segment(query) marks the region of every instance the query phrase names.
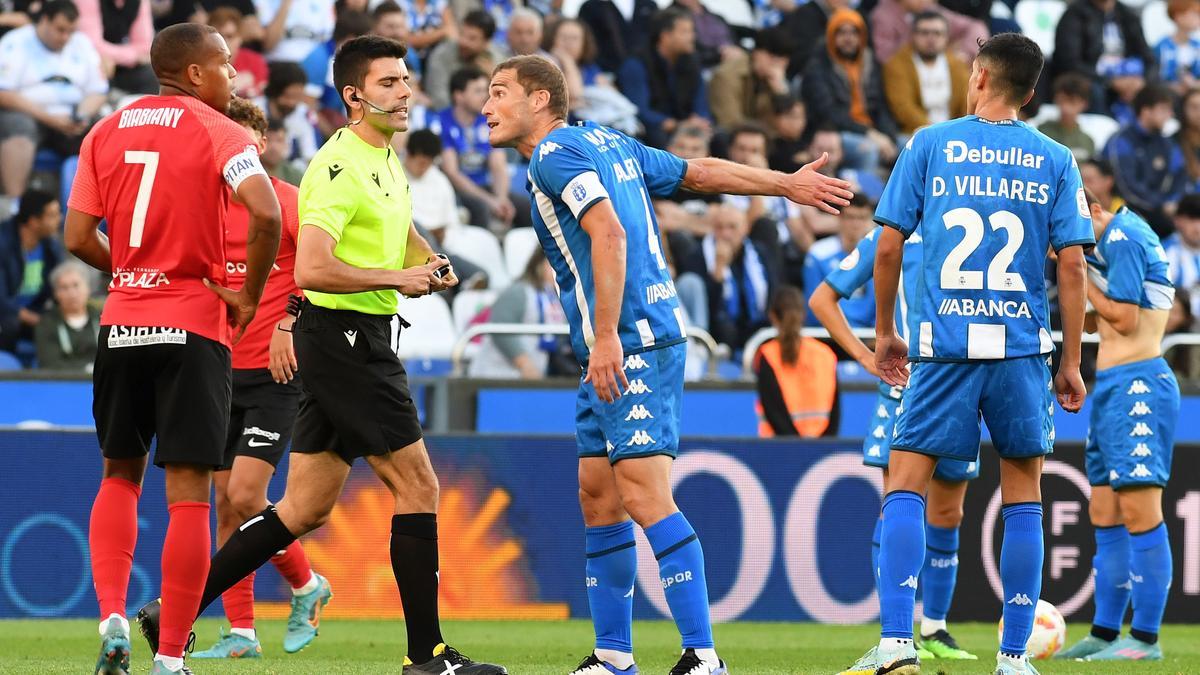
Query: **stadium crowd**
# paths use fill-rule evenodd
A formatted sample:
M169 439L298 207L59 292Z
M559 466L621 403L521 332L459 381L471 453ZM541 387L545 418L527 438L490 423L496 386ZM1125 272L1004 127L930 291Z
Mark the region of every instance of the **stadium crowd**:
M482 111L492 67L509 55L539 54L558 63L568 80L572 117L604 123L688 159L714 154L748 165L793 171L827 151L828 171L853 182L860 196L837 217L778 198L720 197L682 193L654 203L675 285L689 324L707 331L736 358L757 331L772 324L771 300L786 286L810 294L871 229L873 208L901 147L919 127L966 114L966 83L978 40L998 31L1035 31L1049 58L1036 96L1024 111L1029 122L1073 151L1089 188L1114 210L1124 204L1145 217L1163 238L1177 294L1169 332L1200 331L1200 0L1152 0L1136 7L1114 0L941 0L809 0L678 0L666 7L648 0L306 0L0 0L0 220L0 366L82 370L92 361L105 282L65 255L60 242L63 209L82 137L106 112L158 88L148 63L154 30L182 21L208 22L224 36L233 54L238 94L259 104L269 119L264 165L272 175L295 185L325 137L348 121L332 79L331 56L345 40L373 32L408 44L407 62L416 92L410 104L411 129L394 140L414 193L413 220L451 255L465 284L436 311L420 310L454 331L476 322L561 323L561 311L531 230L525 166L515 152L490 147ZM537 378L562 372L566 344L557 337L484 338L468 372L478 376ZM876 306L870 284L841 305L854 327L872 328ZM1200 377L1200 359L1179 349L1174 365L1184 379Z

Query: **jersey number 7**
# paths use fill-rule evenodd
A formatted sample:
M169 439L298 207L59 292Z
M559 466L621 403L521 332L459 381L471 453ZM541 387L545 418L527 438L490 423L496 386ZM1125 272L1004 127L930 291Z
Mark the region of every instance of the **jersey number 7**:
M132 218L129 242L130 248L137 248L141 245L151 194L159 163L160 152L126 150L124 158L126 164L142 164L144 168L140 181Z

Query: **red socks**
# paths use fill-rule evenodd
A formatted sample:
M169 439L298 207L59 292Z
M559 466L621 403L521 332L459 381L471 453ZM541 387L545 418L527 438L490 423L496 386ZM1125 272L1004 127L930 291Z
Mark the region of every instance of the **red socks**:
M101 483L92 508L89 527L89 544L94 585L102 619L115 614L125 617L127 591L137 536L137 507L141 492L140 486L120 478L104 478Z
M287 581L293 589L303 587L312 578L312 570L299 539L291 543L283 552L272 557L271 561L279 572Z
M222 602L231 628L244 629L254 629L254 584L255 574L253 572L222 594Z
M180 501L170 505L168 509L170 517L162 554L162 605L160 617L160 640L159 655L181 658L199 607L210 565L210 507L208 503Z

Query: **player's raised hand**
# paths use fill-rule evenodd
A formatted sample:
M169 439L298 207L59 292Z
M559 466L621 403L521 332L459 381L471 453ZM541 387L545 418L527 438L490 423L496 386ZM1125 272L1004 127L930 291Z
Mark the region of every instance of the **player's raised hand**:
M204 279L203 283L208 289L216 294L227 306L229 321L234 330L233 343L236 344L241 338L249 324L253 319L258 307L258 301L250 296L243 290L234 290L214 283L208 279Z
M1054 379L1054 383L1058 402L1061 408L1068 413L1079 413L1085 400L1087 391L1078 367L1060 366L1059 370Z
M831 214L838 215L840 206L847 206L853 195L850 183L844 180L823 175L818 171L828 163L828 153L822 153L820 157L804 166L788 177L787 198L798 204L812 206Z
M612 403L621 397L623 391L628 390L629 384L624 372L624 359L623 350L618 335L614 332L604 335L598 335L592 348L584 383L591 383L600 399L607 403Z
M875 365L879 376L883 381L892 386L906 386L909 380L908 359L908 347L902 339L895 335L889 336L880 336L876 338L875 353Z

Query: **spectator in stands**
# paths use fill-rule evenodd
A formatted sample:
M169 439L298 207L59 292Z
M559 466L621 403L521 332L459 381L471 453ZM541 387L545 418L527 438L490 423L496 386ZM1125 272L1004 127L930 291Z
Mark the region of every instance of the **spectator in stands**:
M720 16L708 10L701 0L675 0L672 6L687 10L692 17L696 31L697 54L703 68L711 68L722 62L724 56L741 50L734 49L733 33L728 23Z
M831 236L818 240L809 250L804 265L804 287L807 297L810 297L827 275L854 251L859 242L872 231L874 205L863 195L856 193L850 204L842 208L839 217L839 230L836 236ZM850 325L855 328L872 328L875 324L875 302L873 282L870 282L853 295L840 301L840 305ZM807 326L821 326L816 317L810 310L807 316Z
M1190 299L1189 313L1193 316L1200 316L1200 194L1188 194L1181 198L1173 219L1175 233L1162 241L1170 267L1170 278L1175 288L1186 293Z
M1094 157L1079 164L1081 177L1086 188L1097 196L1100 203L1106 205L1105 210L1111 213L1115 213L1124 206L1125 202L1115 190L1115 177L1112 167L1107 160L1100 157Z
M79 16L78 9L70 0L48 0L43 6L37 22L11 31L0 40L0 171L4 199L0 200L0 220L15 211L14 204L25 190L38 147L51 150L62 156L76 155L84 135L98 115L108 89L107 81L101 71L99 54L86 36L76 30Z
M0 349L13 352L19 340L32 340L33 328L37 325L52 292L49 273L64 259L61 244L57 238L62 222L62 211L58 199L53 194L37 191L29 191L22 197L18 214L0 229Z
M778 28L760 30L756 36L754 48L749 54L740 49L730 50L729 55L713 72L709 85L709 105L714 119L719 126L729 128L750 120L769 125L772 115L771 102L773 97L789 95L791 88L787 72L793 39Z
M807 123L807 114L803 101L789 94L772 98L772 113L770 125L772 133L772 140L768 158L769 168L787 173L791 173L799 169L809 161L808 145L811 141Z
M806 222L800 206L783 197L727 195L723 198L724 203L744 212L751 225L751 238L760 243L765 251L773 258L773 267L783 271L785 283L798 285L803 283L802 269L805 251L813 244L814 237ZM763 169L767 168L768 133L765 128L748 121L729 131L729 158L736 163Z
M281 120L273 119L268 121L267 132L265 136L266 147L260 156L260 160L264 168L270 176L280 179L295 186L299 186L304 172L289 161L287 155L289 148L287 129Z
M410 44L411 38L408 21L403 8L394 0L384 0L374 7L370 14L372 22L371 33ZM411 52L415 53L415 49L410 49ZM410 60L406 55L405 61ZM410 71L414 69L410 65ZM414 77L418 73L413 73Z
M530 9L521 7L513 10L510 16L508 29L506 35L508 51L511 56L526 55L540 55L544 57L549 57L548 53L543 50L541 46L543 39L543 21L541 16L536 12Z
M1187 177L1183 153L1174 139L1163 135L1163 128L1174 116L1172 91L1164 85L1151 84L1143 88L1133 99L1133 109L1136 115L1136 121L1120 130L1107 144L1103 154L1114 169L1117 188L1130 207L1145 218L1160 237L1169 234L1172 228L1170 217L1184 189Z
M543 47L563 71L568 89L571 114L574 118L591 120L597 123L612 127L634 136L640 135L642 128L637 116L637 107L617 89L610 74L602 72L596 62L596 40L586 25L574 19L560 19L550 27Z
M957 13L938 5L935 0L881 0L870 13L871 39L877 58L884 63L903 47L910 43L914 17L924 12L933 11L940 13L946 18L948 26L948 43L950 51L965 63L970 63L978 52L980 44L989 37L988 27L982 22Z
M496 30L495 21L489 13L476 9L465 16L456 39L447 39L434 48L425 63L425 72L423 80L424 89L430 100L432 109L442 109L451 105L450 79L454 73L467 66L472 66L487 74L503 59L490 42Z
M881 70L867 45L866 24L855 10L842 9L835 11L828 22L825 48L810 59L802 84L802 92L809 118L815 126L831 125L841 132L846 165L865 171L875 171L880 160L889 161L896 156L896 147L892 139L896 133L895 123L887 107L882 85Z
M922 127L967 115L967 83L970 76L969 67L954 53L947 51L949 40L949 23L943 14L935 11L926 11L914 16L910 43L901 48L883 65L884 87L887 102L901 132L909 136Z
M70 260L55 267L49 274L50 285L53 290L54 305L46 310L33 332L39 369L45 370L90 372L97 352L100 315L99 309L89 304L90 290L88 269L78 262Z
M80 15L78 29L87 36L100 54L103 67L113 89L131 94L157 94L158 82L150 65L150 49L154 31L149 0L76 0Z
M0 37L13 29L28 25L33 20L27 10L30 3L26 0L0 0Z
M654 200L654 207L660 230L665 240L669 259L686 262L699 260L699 240L711 232L710 205L721 203L722 195L696 193L680 188L668 198ZM710 156L710 132L700 127L685 125L677 129L667 147L667 151L685 160L697 159ZM698 265L690 268L693 272L704 269ZM707 325L707 305L704 312Z
M307 103L306 89L308 82L307 76L300 64L289 62L275 62L270 65L269 77L265 91L267 102L266 112L269 120L280 120L287 131L287 160L302 170L317 151L317 140L313 117Z
M833 12L850 6L849 0L809 0L803 3L796 0L772 0L771 4L780 14L779 22L773 26L790 37L792 49L789 61L788 77L793 78L801 75L805 70L811 56L819 52L819 45L825 38L828 20Z
M1155 47L1155 56L1158 63L1159 75L1162 81L1171 85L1176 92L1182 94L1196 85L1200 74L1200 39L1196 36L1200 28L1200 0L1169 0L1167 4L1168 15L1175 25L1176 30L1173 34L1162 38Z
M302 63L314 49L331 39L335 21L334 0L307 0L297 3L293 0L254 0L259 19L264 25L262 48L269 62L277 61Z
M1189 90L1184 96L1180 106L1181 117L1180 122L1180 128L1175 137L1183 153L1188 176L1188 184L1184 191L1191 192L1200 191L1200 88Z
M831 348L818 340L801 336L800 331L807 311L803 294L795 287L783 286L773 296L769 312L771 324L778 330L778 336L762 344L754 360L757 394L756 409L759 419L759 437L790 436L811 437L832 436L837 434L839 423L838 417L837 356Z
M680 272L692 271L706 279L709 304L709 329L715 339L737 351L741 350L751 335L768 325L767 304L773 290L778 284L779 272L773 265L771 257L761 244L749 238L749 223L744 212L730 205L716 205L709 210L713 231L703 238L700 249L691 261L680 266Z
M645 136L649 144L660 148L665 146L676 127L683 123L707 127L710 123L706 86L695 53L695 30L690 14L683 9L669 8L655 15L651 29L651 44L623 64L618 75L618 83L621 90L638 109L638 116L645 129Z
M521 277L499 295L489 311L488 323L513 323L531 325L565 324L566 320L557 296L553 270L546 260L544 252L539 247L534 249ZM560 352L561 341L555 335L489 335L484 338L481 348L468 367L468 377L541 380L547 376L551 359Z
M241 30L243 16L236 8L222 6L214 9L208 16L208 24L214 28L223 36L232 55L231 63L236 71L234 90L236 95L243 98L256 99L264 94L269 75L268 65L262 55L251 49L245 48Z
M1129 102L1145 83L1145 75L1155 73L1153 53L1146 42L1137 12L1117 0L1076 0L1068 5L1057 26L1052 64L1054 74L1076 72L1088 77L1092 84L1091 110L1095 112L1108 112L1106 91L1111 90L1117 101Z
M332 42L323 44L316 48L302 65L308 80L305 90L306 94L316 102L316 123L322 137L327 138L337 129L345 125L348 121L340 92L334 82L332 64L333 56L340 47L350 40L370 33L373 24L371 17L364 12L345 10L338 15L334 28Z
M623 0L619 2L612 0L588 0L579 8L578 19L587 26L595 37L598 49L597 62L603 72L616 73L625 61L652 45L650 31L654 16L660 11L655 0Z
M1037 129L1052 139L1070 148L1077 161L1084 161L1091 158L1095 153L1095 141L1081 128L1078 117L1088 109L1091 95L1091 84L1086 77L1078 73L1065 73L1055 79L1053 86L1053 101L1059 112L1059 118L1042 123Z
M425 63L434 48L444 41L455 41L458 36L458 24L449 0L397 0L407 16L409 35L409 47L418 53L421 62Z
M488 140L489 128L481 110L488 97L489 74L475 67L469 66L456 71L449 82L453 105L437 113L430 120L429 130L440 135L443 147L441 167L454 187L459 201L469 212L472 225L487 227L493 217L505 225L515 224L525 226L530 224L528 201L519 195L510 195L510 174L504 151L491 146Z
M436 164L443 151L443 145L439 136L428 128L409 132L407 139L404 166L410 189L414 193L420 195L419 199L412 200L413 220L430 232L440 246L444 246L449 234L461 227L455 192L451 182Z

